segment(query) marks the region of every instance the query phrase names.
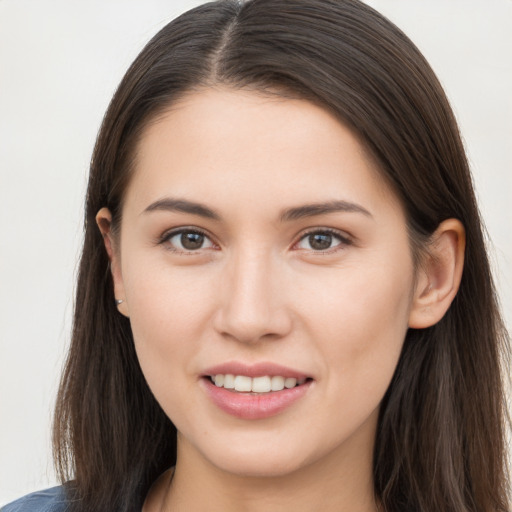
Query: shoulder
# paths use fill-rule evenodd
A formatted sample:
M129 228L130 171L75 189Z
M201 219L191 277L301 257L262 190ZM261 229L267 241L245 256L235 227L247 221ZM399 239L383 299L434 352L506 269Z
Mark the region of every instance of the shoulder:
M20 498L19 499L0 508L0 512L66 512L68 504L64 487L62 486L59 486L32 493Z

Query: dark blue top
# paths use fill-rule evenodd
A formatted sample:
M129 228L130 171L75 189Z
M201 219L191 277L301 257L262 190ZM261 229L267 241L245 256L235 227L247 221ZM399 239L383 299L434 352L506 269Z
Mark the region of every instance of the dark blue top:
M1 508L0 512L65 512L68 507L64 487L62 486L57 486L42 491L38 491L27 495Z

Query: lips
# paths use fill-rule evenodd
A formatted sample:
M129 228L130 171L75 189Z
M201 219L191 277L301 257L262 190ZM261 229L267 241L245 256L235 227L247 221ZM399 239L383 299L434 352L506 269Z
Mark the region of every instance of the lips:
M263 362L252 364L247 364L239 362L228 362L208 368L202 374L206 376L213 376L220 374L244 375L252 378L262 376L282 376L285 378L296 378L297 380L309 377L308 375L303 372L277 364L268 362Z
M279 414L306 395L311 386L313 379L302 372L271 363L261 363L250 365L233 362L209 368L203 375L202 383L207 394L214 404L223 411L238 418L254 420L267 418Z

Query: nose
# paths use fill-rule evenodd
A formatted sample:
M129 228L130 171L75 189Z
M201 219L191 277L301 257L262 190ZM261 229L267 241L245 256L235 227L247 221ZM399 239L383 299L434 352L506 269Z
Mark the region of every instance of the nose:
M245 257L241 254L226 265L219 292L219 305L214 318L214 327L222 336L232 338L243 343L254 343L264 339L268 340L281 338L287 335L292 327L292 318L285 298L286 292L279 266L270 256L260 253Z

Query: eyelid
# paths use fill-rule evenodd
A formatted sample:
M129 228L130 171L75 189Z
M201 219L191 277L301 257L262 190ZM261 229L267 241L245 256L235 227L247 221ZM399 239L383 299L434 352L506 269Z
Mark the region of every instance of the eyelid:
M333 253L343 249L348 246L353 244L353 238L345 232L333 228L323 227L315 227L309 228L301 233L293 244L291 249L307 251L317 255ZM297 246L304 238L315 233L329 234L338 239L341 243L329 249L323 251L317 250L300 249ZM196 226L181 226L169 229L159 236L156 241L157 245L164 245L173 237L185 232L193 232L198 233L206 237L212 244L214 249L219 249L219 245L211 234L204 229ZM181 254L199 254L203 249L199 249L192 251L183 250L175 247L170 246L166 248L173 252ZM204 249L212 250L212 246Z
M342 250L348 246L353 245L353 238L345 232L333 228L321 227L313 227L315 228L310 228L303 232L298 236L297 241L293 244L292 248L301 251L301 250L310 252L316 255L329 254ZM332 235L332 236L337 238L341 243L333 247L322 251L320 250L314 251L316 250L303 249L297 248L298 244L306 237L315 233L319 233Z
M193 233L197 233L202 235L210 241L214 247L212 248L217 250L218 246L213 237L205 230L196 226L179 226L181 227L172 228L164 232L157 240L157 245L163 245L170 241L170 239L177 235L188 232ZM180 254L198 254L206 249L211 251L212 247L202 248L193 251L191 250L185 250L174 247L169 244L169 246L165 248L172 252Z

